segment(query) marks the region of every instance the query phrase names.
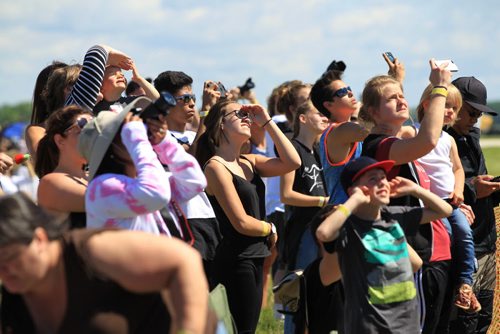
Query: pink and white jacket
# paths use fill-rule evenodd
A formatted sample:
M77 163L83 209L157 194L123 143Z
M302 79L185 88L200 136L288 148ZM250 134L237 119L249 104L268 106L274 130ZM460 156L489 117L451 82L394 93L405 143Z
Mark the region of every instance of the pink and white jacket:
M148 139L146 128L142 122L129 122L124 125L121 132L121 138L136 167L138 177L132 178L125 175L113 174L104 174L97 177L89 183L86 198L87 227L93 228L104 227L117 227L132 230L139 230L153 233L171 235L158 210L164 207L173 199L179 203L185 202L204 190L206 186L206 179L196 159L185 151L168 132L162 142L154 146L154 150ZM160 162L169 166L170 172L166 172ZM176 216L174 212L170 212L172 216Z

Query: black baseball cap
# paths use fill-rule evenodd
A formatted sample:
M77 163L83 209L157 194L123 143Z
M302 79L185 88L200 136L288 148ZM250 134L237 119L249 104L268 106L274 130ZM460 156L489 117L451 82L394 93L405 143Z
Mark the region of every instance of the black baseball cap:
M467 103L474 108L482 112L493 116L497 116L499 114L487 105L487 92L486 88L482 82L472 76L473 77L462 77L455 79L452 83L460 92L462 96L463 101Z
M346 193L347 189L352 186L352 184L364 174L370 170L379 168L384 170L386 174L394 167L395 161L391 160L378 161L372 158L366 156L362 156L354 160L353 160L346 165L340 176L340 181L343 188Z

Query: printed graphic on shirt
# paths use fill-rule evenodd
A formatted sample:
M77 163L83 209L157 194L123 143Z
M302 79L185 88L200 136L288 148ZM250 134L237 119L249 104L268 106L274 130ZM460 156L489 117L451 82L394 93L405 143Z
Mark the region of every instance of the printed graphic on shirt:
M313 180L313 182L309 189L309 192L313 192L314 189L323 189L323 184L321 176L322 169L319 165L314 164L310 166L305 166L301 176L303 178L308 178L312 180Z
M416 297L416 291L411 273L411 269L403 270L400 269L410 265L408 251L404 233L399 224L394 224L385 230L374 228L368 231L362 236L361 240L365 250L364 256L367 263L373 264L372 269L367 278L368 286L369 302L372 304L386 304L411 300Z

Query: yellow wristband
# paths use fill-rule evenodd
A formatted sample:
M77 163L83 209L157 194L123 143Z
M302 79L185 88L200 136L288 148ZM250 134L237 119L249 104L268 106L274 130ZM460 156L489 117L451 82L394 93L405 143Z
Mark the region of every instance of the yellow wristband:
M442 87L434 87L431 92L431 95L440 95L444 97L447 97L448 95L448 90L446 88Z
M265 237L269 235L271 232L272 228L270 224L264 221L261 221L264 226L263 231L261 236Z
M323 196L319 196L318 205L318 207L324 207L325 205L326 199L327 198Z
M204 110L206 111L200 111L199 114L201 118L202 116L202 118L207 116L209 112L209 110Z
M341 204L337 206L337 210L341 212L345 215L346 218L350 216L351 214L350 210L343 204Z

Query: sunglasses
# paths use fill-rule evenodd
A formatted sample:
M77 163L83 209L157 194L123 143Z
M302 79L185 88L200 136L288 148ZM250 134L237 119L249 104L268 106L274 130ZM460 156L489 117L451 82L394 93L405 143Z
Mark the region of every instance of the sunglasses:
M483 112L481 111L476 110L472 108L467 108L467 113L469 114L470 118L480 118L482 116Z
M67 133L70 130L75 127L78 127L80 130L84 128L86 124L88 124L92 119L93 118L80 117L71 125L69 127L65 129L63 133Z
M222 117L225 117L231 115L233 113L235 114L237 118L242 119L249 118L250 116L250 114L246 111L239 109L241 110L235 110L227 113Z
M195 101L196 103L196 98L195 94L182 94L184 95L177 96L174 98L178 101L182 101L185 104L189 103L192 99L194 103Z
M352 94L352 90L350 86L348 86L339 89L333 93L333 95L339 97L337 98L342 98L348 94L350 91Z

